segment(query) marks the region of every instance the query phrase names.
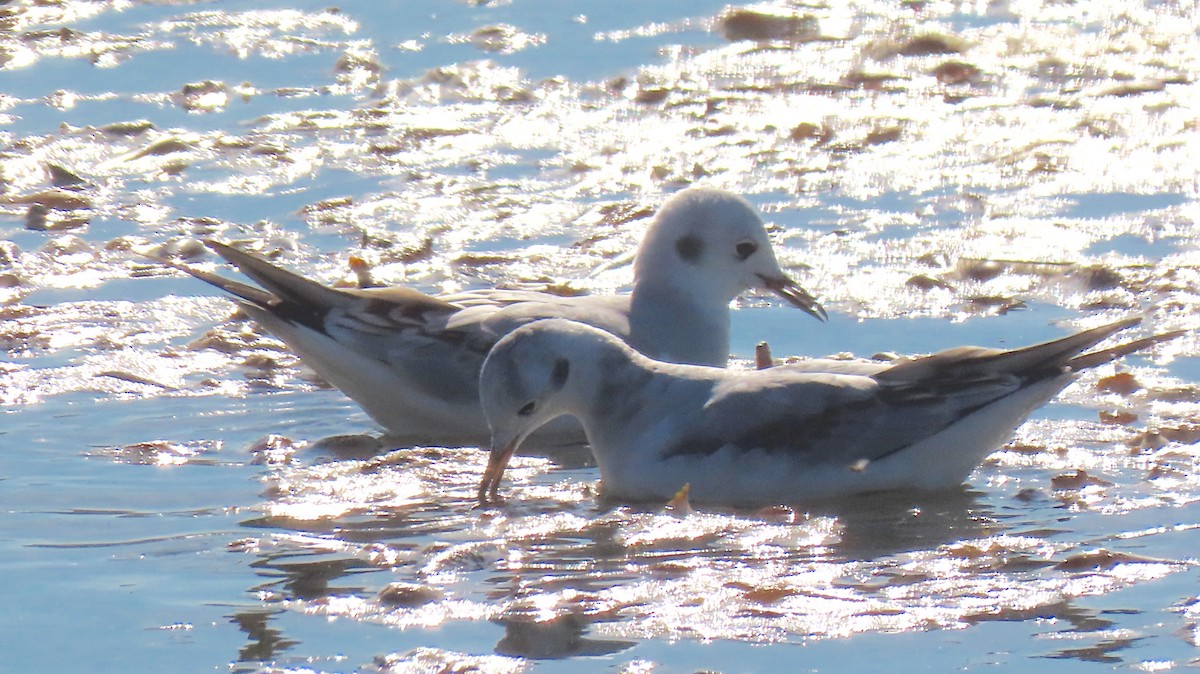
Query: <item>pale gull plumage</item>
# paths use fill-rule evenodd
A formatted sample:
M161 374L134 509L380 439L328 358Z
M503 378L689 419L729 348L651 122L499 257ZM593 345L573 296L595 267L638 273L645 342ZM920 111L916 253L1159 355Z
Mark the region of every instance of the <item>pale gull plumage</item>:
M578 323L558 319L535 322L512 332L494 346L481 371L481 400L493 433L491 456L478 492L481 503L494 498L509 457L533 429L563 414L580 418L600 470L602 495L616 500L666 500L687 484L691 500L742 506L793 502L887 489L936 489L959 486L984 457L1001 446L1030 413L1074 380L1078 372L1174 337L1180 333L1148 337L1109 349L1079 355L1115 332L1138 323L1138 319L1122 321L1012 352L967 346L896 363L815 363L742 371L664 363L641 355L606 333Z
M477 374L488 351L497 340L519 326L548 317L570 318L607 330L646 354L665 361L724 366L728 359L730 330L729 304L737 295L754 288L770 289L816 318L826 319L820 304L781 270L759 214L744 198L718 189L694 188L676 193L663 204L648 229L636 256L632 292L624 295L562 297L540 292L492 289L435 297L402 287L351 289L329 288L223 243L207 242L210 247L262 287L254 287L175 263L168 263L235 296L248 314L298 354L304 363L351 398L391 434L410 442L483 443L490 437L479 403ZM583 440L577 424L557 424L541 436L549 442Z

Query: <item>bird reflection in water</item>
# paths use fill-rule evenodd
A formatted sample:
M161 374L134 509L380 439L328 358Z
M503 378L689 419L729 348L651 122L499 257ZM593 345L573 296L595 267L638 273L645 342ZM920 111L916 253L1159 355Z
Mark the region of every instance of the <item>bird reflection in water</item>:
M239 650L238 662L263 662L273 660L278 654L300 643L283 637L281 631L270 626L270 619L281 611L263 611L246 611L234 614L230 619L241 631L245 632L250 642Z
M596 621L596 617L577 612L565 612L546 617L542 610L517 608L506 613L495 621L505 627L505 635L496 645L495 652L500 655L538 659L556 659L579 656L599 656L613 654L633 647L637 643L630 641L588 638L583 635L591 623Z

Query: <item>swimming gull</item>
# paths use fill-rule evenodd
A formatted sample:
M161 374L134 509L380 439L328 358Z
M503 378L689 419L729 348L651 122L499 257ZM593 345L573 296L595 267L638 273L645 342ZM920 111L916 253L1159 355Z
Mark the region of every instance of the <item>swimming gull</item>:
M162 261L232 294L251 317L284 342L319 375L355 401L390 434L411 442L481 444L490 437L479 402L478 375L484 358L496 341L517 327L547 317L564 317L590 324L618 336L643 353L670 362L725 366L729 355L730 301L751 288L769 289L817 319L826 320L824 308L780 268L759 214L743 197L713 188L693 188L677 192L662 205L646 232L635 259L633 288L629 294L564 297L533 291L486 289L435 297L405 287L332 289L226 244L210 241L206 244L262 287L255 287L173 262ZM540 436L551 442L583 441L577 423L555 425Z
M884 363L822 361L757 370L734 370L664 363L641 355L603 331L559 318L535 322L510 333L495 345L481 371L481 402L493 432L490 458L477 494L481 503L496 499L499 483L512 453L532 430L563 414L580 419L599 467L602 496L623 501L665 501L687 485L691 501L745 506L784 503L898 488L935 489L959 486L984 457L1005 443L1030 412L1056 395L1084 370L1174 337L1180 332L1148 337L1107 349L1083 353L1114 333L1139 323L1136 317L1045 343L1009 351L964 346L924 357Z

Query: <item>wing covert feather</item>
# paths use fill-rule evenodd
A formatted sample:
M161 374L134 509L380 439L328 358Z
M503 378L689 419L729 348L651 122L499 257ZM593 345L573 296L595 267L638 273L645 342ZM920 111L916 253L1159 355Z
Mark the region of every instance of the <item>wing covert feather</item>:
M1020 381L1010 377L977 382L950 395L909 385L900 390L866 376L780 372L778 379L766 378L757 373L732 378L718 385L706 406L704 417L681 441L663 451L664 456L714 453L727 446L791 454L799 460L851 464L878 460L944 430L953 423L1020 387Z

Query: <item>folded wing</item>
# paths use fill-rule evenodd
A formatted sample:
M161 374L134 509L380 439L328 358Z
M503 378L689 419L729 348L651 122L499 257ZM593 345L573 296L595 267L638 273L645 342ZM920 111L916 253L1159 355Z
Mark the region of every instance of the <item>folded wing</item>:
M883 459L944 431L960 421L1021 392L1037 390L1038 401L1022 401L1022 408L1031 409L1069 384L1074 373L1178 336L1177 332L1140 339L1116 347L1079 355L1114 333L1139 323L1136 318L1089 330L1054 341L1010 351L963 347L901 362L869 375L819 373L785 366L734 376L716 386L703 418L683 440L664 450L664 455L713 454L728 445L771 452L786 452L799 460L855 466ZM1052 380L1062 381L1059 386L1036 386Z

